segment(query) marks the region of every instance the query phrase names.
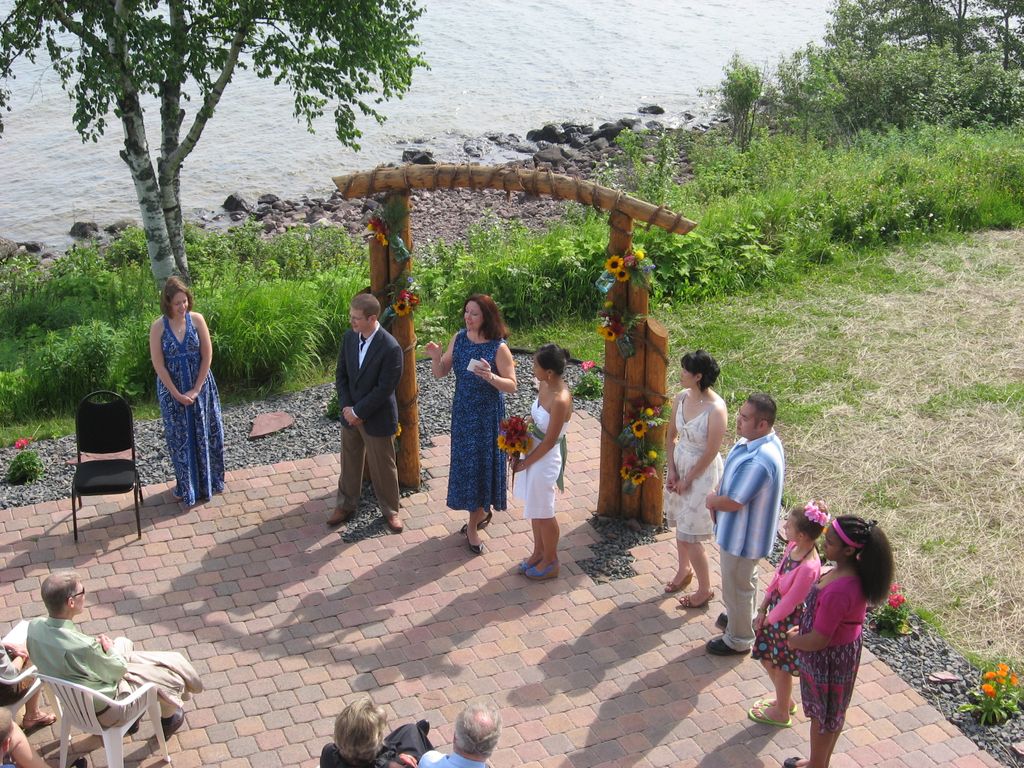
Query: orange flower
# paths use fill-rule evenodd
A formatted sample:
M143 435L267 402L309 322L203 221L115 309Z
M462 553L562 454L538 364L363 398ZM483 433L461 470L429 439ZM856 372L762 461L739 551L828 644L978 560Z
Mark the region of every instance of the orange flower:
M994 671L987 671L983 676L983 680L988 681L994 680L997 676Z
M994 687L990 684L986 683L981 686L981 689L984 694L990 698L994 698L996 695L996 691Z
M1018 685L1018 678L1016 674L1012 674L1010 677L1010 681L1011 685L1016 686Z
M1000 663L997 668L998 673L1005 676L1011 671L1008 665L1004 663Z

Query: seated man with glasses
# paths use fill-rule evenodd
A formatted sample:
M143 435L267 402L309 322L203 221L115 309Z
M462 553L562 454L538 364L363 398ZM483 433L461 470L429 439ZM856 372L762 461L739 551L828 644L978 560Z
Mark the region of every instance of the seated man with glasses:
M49 617L34 619L29 625L27 636L28 652L40 673L88 687L113 699L124 698L147 682L156 684L162 717L161 721L165 738L177 731L184 722L183 701L202 690L202 684L196 671L188 660L179 652L146 652L134 650L131 641L122 637L112 640L103 633L94 638L77 630L72 620L84 611L86 591L78 574L72 571L58 571L47 577L42 584L42 598ZM124 722L116 708L104 707L97 710L98 719L104 727Z

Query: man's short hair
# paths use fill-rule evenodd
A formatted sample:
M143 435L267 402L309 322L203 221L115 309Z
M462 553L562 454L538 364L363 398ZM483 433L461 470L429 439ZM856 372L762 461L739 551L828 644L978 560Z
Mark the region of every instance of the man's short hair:
M454 742L459 751L468 754L489 758L495 749L501 732L502 720L499 709L482 701L477 701L469 704L455 719Z
M382 748L387 726L387 718L383 709L375 705L370 698L364 696L347 706L336 718L334 732L335 744L342 758L349 763L370 764Z
M11 735L13 728L13 719L9 710L5 707L0 707L0 744L6 741Z
M41 594L43 602L50 616L63 613L69 600L78 590L78 586L81 582L80 576L77 572L69 570L62 570L50 574L44 581L41 588Z
M355 294L350 303L350 308L358 310L366 317L375 316L379 317L381 310L380 302L376 297L368 293Z
M748 395L747 402L754 408L760 419L768 421L769 428L773 426L776 418L777 407L775 401L770 395L763 393L756 393Z

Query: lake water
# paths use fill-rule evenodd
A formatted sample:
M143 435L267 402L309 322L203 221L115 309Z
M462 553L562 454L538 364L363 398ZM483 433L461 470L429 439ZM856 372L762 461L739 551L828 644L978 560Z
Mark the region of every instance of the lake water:
M400 160L401 148L421 139L440 161L451 160L463 137L497 131L523 134L550 121L601 122L633 114L641 104L657 103L667 109L664 122L680 122L682 111L707 109L707 90L719 84L724 67L734 52L757 65L775 64L779 57L823 36L829 5L821 0L491 0L427 0L417 29L430 70L418 70L407 97L384 105L385 125L362 119L361 151L345 148L335 139L329 115L312 135L293 119L289 90L239 71L182 173L183 206L189 212L218 208L228 192L237 191L251 199L266 191L290 197L332 189L331 176ZM140 219L130 177L118 154L123 136L115 118L100 142L83 144L71 126L71 105L47 63L21 61L16 71L13 111L4 115L5 130L0 141L0 235L17 240L41 240L60 247L68 242L67 232L74 220L96 220L101 226L119 218ZM0 0L0 19L9 13L14 0ZM151 121L150 145L156 146L158 122Z

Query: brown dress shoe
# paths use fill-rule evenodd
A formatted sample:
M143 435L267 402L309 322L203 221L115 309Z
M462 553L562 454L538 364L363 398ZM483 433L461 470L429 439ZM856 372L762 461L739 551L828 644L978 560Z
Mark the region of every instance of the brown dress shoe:
M335 507L333 514L327 521L327 525L332 526L336 526L348 521L353 514L353 511L345 509L341 507Z
M397 514L384 515L384 519L385 523L390 530L395 533L400 533L405 529Z

